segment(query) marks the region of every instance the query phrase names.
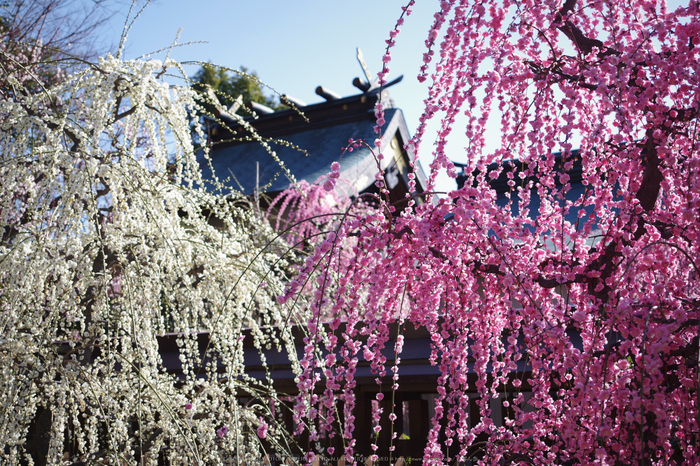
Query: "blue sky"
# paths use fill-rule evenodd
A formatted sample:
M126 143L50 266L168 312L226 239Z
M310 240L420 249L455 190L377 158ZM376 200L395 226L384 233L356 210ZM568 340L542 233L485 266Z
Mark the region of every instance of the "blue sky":
M256 71L265 82L281 93L286 93L309 104L323 101L314 93L316 86L322 85L344 96L360 92L351 84L353 78L363 74L356 58L356 47L360 47L372 74L379 71L386 41L400 14L404 1L390 0L359 0L345 1L313 0L254 0L211 1L199 3L183 0L156 0L149 5L131 29L126 43L125 58L135 58L171 45L181 27L179 43L196 42L173 50L171 57L181 61L210 61L216 64L236 68L242 65ZM427 88L415 79L421 64L425 41L438 1L418 1L403 26L392 55L390 80L404 74L404 80L389 90L396 105L404 111L409 128L413 132L417 126ZM108 28L117 43L124 25L126 9L113 17ZM454 183L446 177L439 187L446 190L454 188ZM425 152L420 156L426 169L430 154ZM198 68L194 65L189 73L194 74ZM157 53L154 57L163 58L165 53ZM456 152L452 159L461 160Z

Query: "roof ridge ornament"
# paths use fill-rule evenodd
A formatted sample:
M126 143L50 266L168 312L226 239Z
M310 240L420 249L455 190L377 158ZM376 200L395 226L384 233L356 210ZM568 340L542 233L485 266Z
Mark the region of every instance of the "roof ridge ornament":
M357 59L363 71L366 80L357 77L351 82L355 87L368 94L376 94L379 90L381 88L385 89L394 85L402 81L404 75L401 75L397 78L381 86L378 81L369 70L361 50L358 46L356 49Z
M353 80L352 84L359 89L365 93L369 93L376 90L380 88L378 81L370 72L361 50L358 46L356 49L356 56L359 63L365 76L366 80L357 77Z
M355 79L366 86L366 89L360 89L366 92L370 89L376 87L380 87L376 79L369 70L361 50L358 46L356 49L356 56L365 76L366 80L364 82L359 78ZM358 87L355 83L355 81L352 82Z

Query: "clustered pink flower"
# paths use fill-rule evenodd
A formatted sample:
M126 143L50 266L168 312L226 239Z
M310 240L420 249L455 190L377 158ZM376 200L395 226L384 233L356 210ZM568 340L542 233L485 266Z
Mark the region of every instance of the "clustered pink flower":
M331 171L328 176L328 179L324 182L323 187L325 191L329 192L333 190L337 181L340 176L340 164L336 161L331 164Z
M222 439L225 437L229 430L229 428L225 425L215 431L216 432L218 437Z
M405 339L392 337L392 327L410 325L427 329L432 338L428 361L439 370L432 423L425 456L446 464L445 446L454 446L464 460L482 436L489 440L478 444L485 465L517 458L532 464L631 464L645 457L649 464L700 464L697 347L700 293L700 156L695 129L698 119L700 60L700 9L696 4L674 11L649 0L614 4L550 1L520 3L443 0L435 15L419 77L430 85L418 129L407 147L418 153L429 124L438 128L426 183L432 191L439 173L458 176L446 147L458 120L465 122L463 187L442 199L409 204L400 216L392 216L391 204L381 195L362 208L350 203L330 237L320 241L283 298L308 292L309 334L305 338L295 418L301 429L315 429L322 419L340 423L348 457L354 452L355 375L358 364L368 364L380 388L372 407L372 432L380 434L382 419L398 420L387 389L398 390ZM492 420L492 406L499 399L507 419L500 427ZM380 101L375 108L379 149L385 110ZM381 81L386 73L397 32L390 35ZM495 144L486 139L493 125L501 131ZM415 194L417 173L408 173L410 194ZM335 419L334 405L343 401L343 419ZM381 172L376 185L385 194Z
M257 429L257 433L258 437L262 439L266 438L268 431L268 424L262 419L260 419L260 425Z

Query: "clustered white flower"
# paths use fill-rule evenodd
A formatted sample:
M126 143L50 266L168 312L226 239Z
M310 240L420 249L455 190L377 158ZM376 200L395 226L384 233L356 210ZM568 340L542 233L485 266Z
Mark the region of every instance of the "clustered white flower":
M157 61L124 61L110 56L49 88L16 93L0 102L0 373L0 464L28 464L45 459L48 465L82 461L92 464L156 464L160 455L172 464L227 463L260 455L260 404L242 408L236 397L273 397L271 380L259 382L244 375L243 332L248 327L260 354L266 346L286 347L294 357L295 351L288 324L273 332L272 326L293 321L274 300L283 288L285 262L271 245L275 236L242 196L213 194L201 176L199 162L208 158L206 147L194 148L192 132L200 132L191 115L197 105L191 88L171 86L161 80L162 71L177 64ZM176 333L182 372L178 376L165 370L156 336ZM205 331L209 336L206 358L200 348L197 335Z

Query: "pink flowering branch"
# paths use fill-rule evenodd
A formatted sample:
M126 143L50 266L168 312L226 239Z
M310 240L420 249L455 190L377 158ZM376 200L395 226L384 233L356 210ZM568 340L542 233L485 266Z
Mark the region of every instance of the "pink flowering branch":
M431 336L429 362L440 370L436 383L435 414L424 455L437 463L468 457L483 464L629 463L640 460L661 464L695 464L700 458L700 372L698 367L699 275L695 258L700 256L698 141L700 10L696 2L671 12L652 2L586 3L550 0L526 4L494 1L442 2L428 37L425 61L420 77L429 83L428 95L412 147L418 150L429 122L440 117L429 183L442 171L457 175L446 148L461 114L466 120L463 187L435 203L418 206L397 217L389 216L383 201L346 220L335 244L347 253L343 260L320 253L300 271L305 278L315 276L313 321L320 315L343 315L316 345L333 355L316 367L326 380L327 395L354 390L357 363L365 360L381 384L393 380L385 355L388 326L403 322L427 329ZM509 416L499 427L491 416L491 404L498 397ZM494 125L501 131L494 149L483 134ZM337 275L338 293L325 287L330 272ZM352 428L344 427L348 453L352 447ZM471 418L473 405L480 419Z

